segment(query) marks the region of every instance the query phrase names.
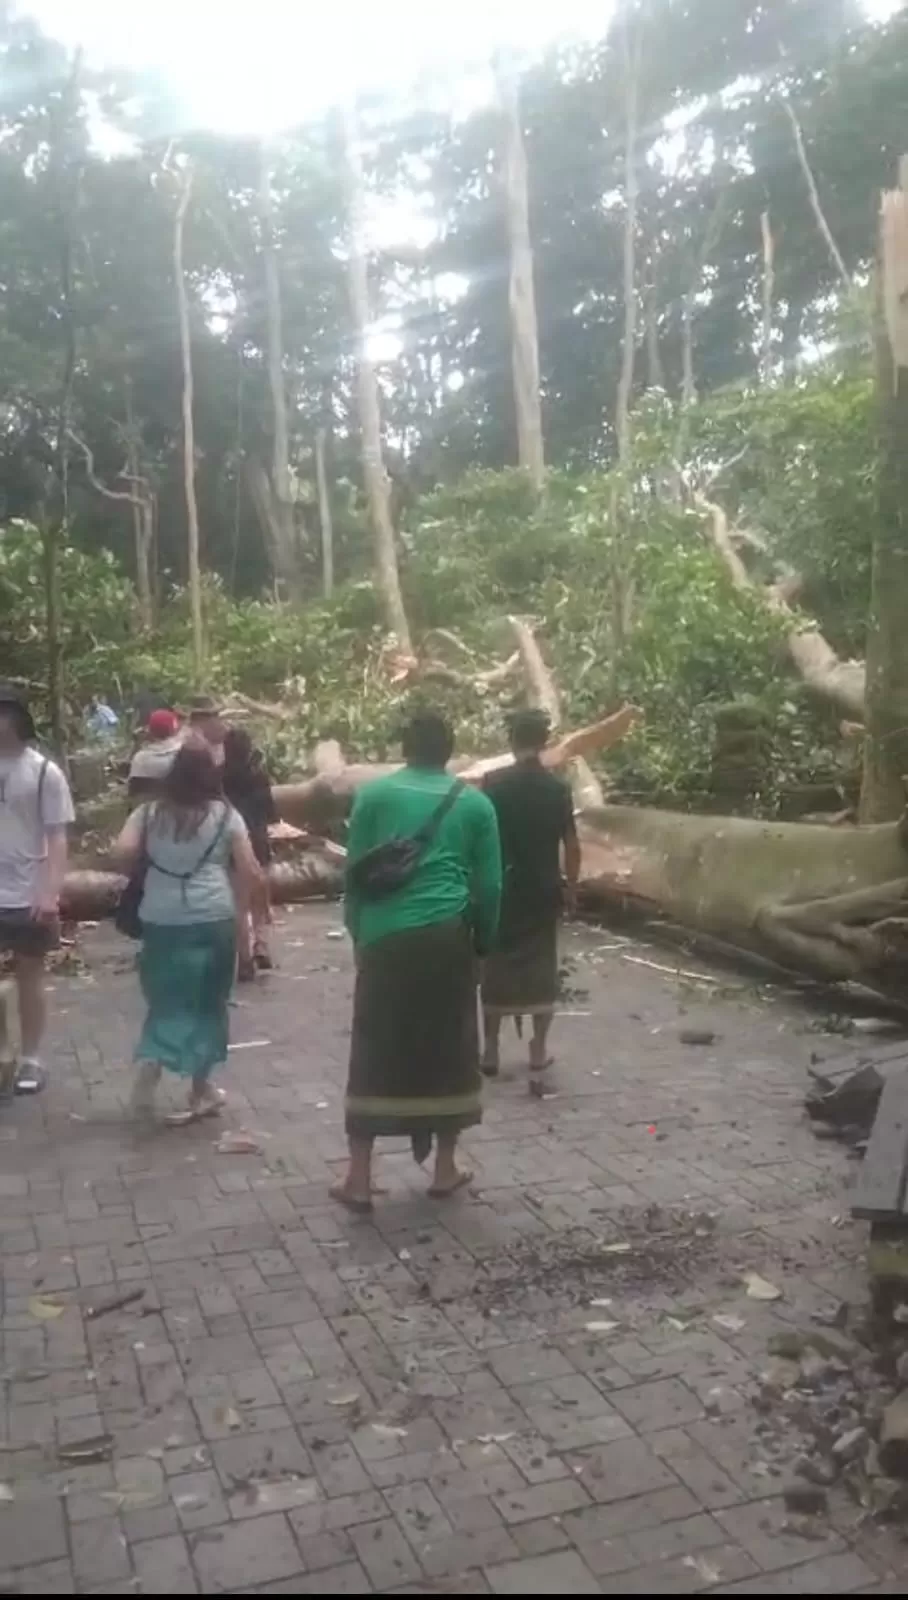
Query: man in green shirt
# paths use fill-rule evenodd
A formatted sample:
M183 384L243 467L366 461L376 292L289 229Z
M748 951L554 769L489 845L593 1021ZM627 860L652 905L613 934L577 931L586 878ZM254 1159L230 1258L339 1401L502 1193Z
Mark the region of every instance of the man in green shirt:
M356 949L357 968L346 1111L350 1164L346 1178L331 1193L354 1212L371 1211L371 1163L374 1137L407 1135L420 1162L427 1157L433 1138L438 1142L431 1196L445 1199L469 1181L470 1175L457 1167L455 1156L459 1131L481 1120L476 958L492 947L496 933L501 885L501 864L495 811L480 791L460 786L442 816L439 808L455 782L445 770L454 748L450 730L442 717L427 711L412 718L403 735L404 769L359 790L350 822L345 920ZM422 831L427 835L407 882L378 898L357 886L356 864L378 847L393 840L411 840Z

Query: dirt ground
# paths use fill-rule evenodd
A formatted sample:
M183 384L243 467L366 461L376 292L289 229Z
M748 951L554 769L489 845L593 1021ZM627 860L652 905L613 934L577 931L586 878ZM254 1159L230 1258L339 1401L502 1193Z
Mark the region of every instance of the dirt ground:
M472 1193L438 1204L405 1148L383 1150L374 1219L351 1219L327 1198L343 1159L343 1090L352 965L335 906L287 911L275 932L279 971L236 999L222 1123L138 1131L123 1118L140 1007L131 949L107 929L84 935L81 956L54 974L51 1083L44 1096L0 1105L0 1248L3 1273L0 1444L0 1591L8 1593L903 1593L908 1562L898 1523L881 1519L899 1492L873 1465L873 1414L891 1395L890 1370L862 1342L865 1234L847 1215L855 1165L841 1145L817 1140L801 1109L810 1065L904 1055L906 1044L825 1031L822 1017L786 997L680 958L600 929L574 929L565 940L565 991L549 1097L531 1099L516 1035L505 1035L506 1071L487 1091L485 1121L464 1143L476 1176ZM220 1139L242 1134L253 1148L219 1150Z

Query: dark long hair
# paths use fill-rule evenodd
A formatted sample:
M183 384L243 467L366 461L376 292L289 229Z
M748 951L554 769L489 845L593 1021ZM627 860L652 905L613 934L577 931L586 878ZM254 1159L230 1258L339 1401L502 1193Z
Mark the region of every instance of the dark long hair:
M189 738L177 752L161 785L160 802L175 814L175 832L185 837L196 831L212 802L223 798L221 778L209 746L203 741Z

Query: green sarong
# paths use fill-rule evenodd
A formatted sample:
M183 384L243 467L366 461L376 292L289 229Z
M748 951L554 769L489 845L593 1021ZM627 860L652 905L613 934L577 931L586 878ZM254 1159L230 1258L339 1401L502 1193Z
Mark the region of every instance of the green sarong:
M233 919L192 925L144 924L139 966L140 982L148 1010L135 1054L136 1061L155 1062L182 1076L205 1078L215 1066L226 1061L228 1042L228 1005L235 969L235 923Z

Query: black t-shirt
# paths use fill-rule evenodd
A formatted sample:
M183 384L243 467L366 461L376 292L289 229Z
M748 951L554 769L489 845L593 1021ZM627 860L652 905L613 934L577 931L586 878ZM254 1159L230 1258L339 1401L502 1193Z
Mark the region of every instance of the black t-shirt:
M561 780L538 763L522 763L489 776L484 787L495 808L498 820L504 873L501 926L503 935L558 911L561 900L560 846L575 830L571 792Z

